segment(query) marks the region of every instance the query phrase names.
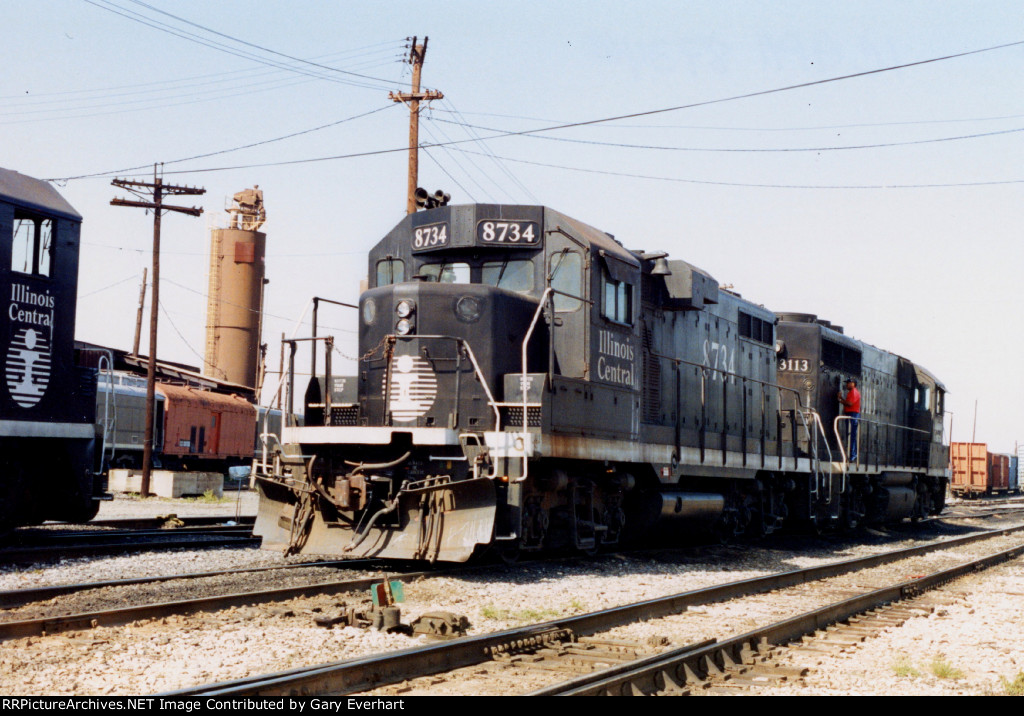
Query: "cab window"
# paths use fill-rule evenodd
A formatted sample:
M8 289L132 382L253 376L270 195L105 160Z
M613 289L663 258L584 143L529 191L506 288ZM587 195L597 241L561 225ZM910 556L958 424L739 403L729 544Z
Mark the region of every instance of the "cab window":
M50 277L51 273L54 232L54 220L37 217L16 210L14 220L14 227L11 270L21 273Z
M572 296L582 296L582 259L579 253L572 251L564 251L552 256L550 260L550 284L552 289L561 292L554 294L553 303L556 312L571 312L576 310L582 305L582 301Z
M470 268L468 263L457 262L455 263L439 263L423 265L420 270L420 274L426 282L451 283L457 283L466 284L470 283Z
M526 293L532 291L533 287L534 266L532 261L519 259L515 260L508 259L501 261L493 261L482 263L481 281L483 284L518 292Z
M915 389L915 408L922 411L928 411L930 408L930 388L927 386L920 386Z
M404 272L404 263L402 260L389 257L377 263L376 274L376 286L384 286L405 281Z
M606 318L617 323L632 324L632 286L626 282L613 279L607 272L602 272L602 315Z

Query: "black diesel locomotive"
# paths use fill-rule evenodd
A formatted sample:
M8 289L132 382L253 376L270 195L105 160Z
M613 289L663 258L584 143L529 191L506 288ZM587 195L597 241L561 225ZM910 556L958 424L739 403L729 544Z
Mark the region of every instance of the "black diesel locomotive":
M808 316L776 314L721 287L707 272L663 254L627 250L612 236L545 207L480 204L437 208L409 215L369 253L369 289L360 297L358 376L334 376L330 369L331 338L314 339L326 353L326 374L313 379L305 393L305 425L286 427L256 469L262 500L256 528L267 547L303 552L463 561L489 547L511 557L521 551L561 548L591 551L632 538L695 531L720 535L767 534L789 523L824 531L936 513L941 509L948 475L948 450L942 439L942 384L910 361L845 336L840 329ZM858 461L849 460L848 420L837 414L839 381L857 377L863 396Z
M4 362L3 388L0 392L0 529L47 520L86 521L95 515L99 504L94 498L98 429L95 424L96 370L78 365L74 345L81 216L47 183L0 168L0 295L6 296L0 321L0 353Z

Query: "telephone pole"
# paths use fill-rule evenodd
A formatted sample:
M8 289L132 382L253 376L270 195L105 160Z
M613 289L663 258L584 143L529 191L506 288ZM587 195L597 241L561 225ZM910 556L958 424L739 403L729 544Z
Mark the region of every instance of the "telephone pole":
M142 282L140 289L139 303L137 313L136 327L133 346L133 351L132 355L136 357L139 355L141 330L144 311L144 303L147 280L147 268L144 267Z
M155 382L157 346L157 326L159 299L159 261L161 218L164 211L179 212L199 217L204 209L165 205L163 201L165 195L201 195L205 193L205 189L164 184L162 177L158 175L157 165L154 165L154 179L152 183L114 179L112 185L123 188L142 198L147 194L152 197L152 201L139 201L114 198L110 203L115 206L125 206L150 209L154 210L154 224L152 258L152 278L149 350L147 374L146 413L141 491L142 498L149 495L154 432Z
M412 66L412 91L408 93L398 93L390 92L389 97L396 102L408 103L410 110L409 169L407 200L407 213L411 214L416 212L415 192L418 184L418 148L419 102L443 98L444 94L436 90L420 91L420 78L429 38L425 37L422 45L417 45L417 38L413 37L408 61Z

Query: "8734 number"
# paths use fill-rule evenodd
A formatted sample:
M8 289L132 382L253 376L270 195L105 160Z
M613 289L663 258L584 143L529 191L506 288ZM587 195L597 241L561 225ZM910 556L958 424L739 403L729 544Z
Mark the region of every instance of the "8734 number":
M526 244L531 245L539 243L539 228L536 222L524 221L494 221L489 220L479 222L477 228L477 239L481 242L491 244Z
M448 245L448 227L447 223L434 224L426 225L416 228L413 233L412 247L414 250L432 248L444 246Z

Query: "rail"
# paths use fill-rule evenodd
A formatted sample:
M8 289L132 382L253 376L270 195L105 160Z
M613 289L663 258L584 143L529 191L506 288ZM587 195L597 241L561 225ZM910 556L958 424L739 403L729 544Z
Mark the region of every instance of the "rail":
M456 336L412 334L403 336L394 334L389 334L384 337L385 353L385 371L384 392L385 396L389 395L391 370L391 358L394 348L398 341L426 340L447 340L454 341L460 349L456 353L456 360L460 359L463 349L472 364L475 375L481 384L486 395L490 406L495 414L496 425L500 424L500 413L487 380L480 367L476 357L469 343L464 339ZM455 410L458 410L459 393L460 387L457 382L455 401ZM387 423L391 423L390 413L387 413Z
M812 410L806 410L807 414L810 414L818 430L814 433L814 466L815 480L811 489L809 497L814 500L820 496L820 485L822 474L820 467L820 460L818 444L818 434L825 438L824 444L828 454L828 462L830 466L829 475L831 479L831 466L833 462L832 452L819 412ZM846 491L846 478L847 472L844 462L841 466L841 485L840 494ZM828 479L828 496L827 503L831 504L833 497L833 481ZM810 442L810 431L806 424L805 410L793 410L801 415Z
M930 435L929 431L886 422L858 417L856 419L846 415L840 415L835 418L833 428L844 466L852 461L848 460L846 447L848 440L844 438L840 430L841 423L848 423L846 434L847 438L854 419L859 426L867 426L867 436L861 441L862 434L858 426L857 445L865 443L872 448L867 451L869 459L861 461L862 453L857 449L857 463L871 465L873 456L876 469L882 465L881 458L883 453L892 455L898 447L898 437L903 433L917 433L925 437L924 444L930 444ZM923 460L914 458L914 443L919 442L912 439L904 445L905 455L905 464L911 467L928 467L929 455L924 455ZM893 445L893 450L878 450L879 431L885 427L884 446Z
M116 425L117 417L116 394L114 385L113 362L113 356L112 351L105 349L98 349L100 353L97 363L98 373L106 376L108 388L104 400L103 431L101 447L101 462L99 471L102 475L107 472L109 465L113 464ZM110 445L111 455L109 463L106 456L108 441Z

